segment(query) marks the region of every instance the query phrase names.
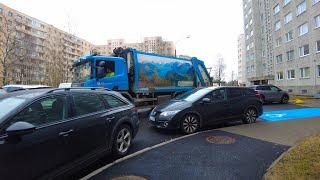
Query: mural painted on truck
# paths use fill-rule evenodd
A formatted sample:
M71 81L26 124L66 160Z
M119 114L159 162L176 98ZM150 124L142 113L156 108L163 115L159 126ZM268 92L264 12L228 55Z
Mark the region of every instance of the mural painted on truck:
M154 56L147 55L143 54L138 54L138 58L139 62L138 61L139 71L139 88L153 87L188 86L194 86L194 72L193 67L191 61L187 61L178 59Z

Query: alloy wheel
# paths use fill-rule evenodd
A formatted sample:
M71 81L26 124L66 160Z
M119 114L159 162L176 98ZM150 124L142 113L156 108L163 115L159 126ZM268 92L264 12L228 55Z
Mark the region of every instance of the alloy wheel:
M190 134L191 134L197 131L199 126L198 118L196 116L192 115L188 115L183 119L182 124L182 129L185 133Z
M131 144L132 137L131 136L131 132L126 128L122 128L119 132L117 136L116 142L117 148L117 149L120 153L125 154L128 150Z
M289 100L288 96L283 96L282 98L282 102L283 104L287 104Z
M258 116L256 110L252 108L251 108L247 110L245 116L245 121L250 124L250 123L254 123L256 120Z

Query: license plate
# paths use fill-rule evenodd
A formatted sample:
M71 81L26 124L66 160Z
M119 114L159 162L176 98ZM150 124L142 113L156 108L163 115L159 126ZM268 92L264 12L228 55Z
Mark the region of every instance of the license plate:
M155 121L155 117L151 116L150 117L150 121Z

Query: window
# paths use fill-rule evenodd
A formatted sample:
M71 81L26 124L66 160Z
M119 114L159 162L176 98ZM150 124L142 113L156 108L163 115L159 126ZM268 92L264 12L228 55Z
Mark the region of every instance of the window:
M105 77L114 77L115 75L115 62L113 61L108 61L100 60L102 61L97 61L98 67L96 73L97 71L97 77L103 78L102 77L102 76Z
M315 28L319 28L320 26L320 15L319 15L314 18L315 20Z
M53 123L59 121L66 119L68 117L67 102L66 97L64 96L55 96L51 97L45 98L36 102L32 104L17 115L14 119L14 121L22 121L30 123L36 126Z
M228 99L232 99L235 98L243 96L242 95L242 89L236 88L231 88L229 89L228 90Z
M251 30L250 33L250 37L253 36L253 30Z
M217 89L219 90L214 90L212 93L212 100L215 101L221 101L226 99L226 93L224 89Z
M298 27L299 31L299 36L301 36L307 33L308 33L308 23L305 23L303 24Z
M310 68L308 67L303 67L305 68L300 68L300 77L303 78L309 78L310 76Z
M312 0L312 4L314 5L318 3L319 1L320 3L320 0Z
M279 13L280 11L280 5L278 3L274 8L274 13L275 15Z
M288 79L295 79L295 70L288 70Z
M306 11L307 6L306 5L306 1L304 1L298 5L296 9L297 11L297 16L301 14Z
M318 75L319 78L320 76L320 65L317 65L318 72L317 76Z
M3 10L4 9L0 8L0 14L2 14Z
M8 13L8 16L12 17L13 15L13 14L10 10Z
M287 14L286 14L284 18L284 24L286 24L290 22L291 20L292 22L292 13L291 12Z
M108 106L108 107L113 108L126 105L126 103L119 99L111 95L103 94L105 95L102 95L106 102L107 102Z
M279 38L277 38L276 41L276 47L279 47L281 45L281 41L282 41L281 37Z
M281 27L281 21L277 21L275 24L275 31L278 31Z
M286 42L289 42L293 40L293 31L289 31L289 32L285 34Z
M271 90L270 86L258 86L257 85L256 90L263 90L267 91Z
M277 80L283 80L283 72L278 72L277 75Z
M284 0L284 6L285 6L291 2L291 0Z
M320 41L319 39L316 43L316 51L319 52L320 52Z
M299 47L299 53L300 57L304 56L309 55L309 45L307 45L309 44L305 45L301 47Z
M250 19L249 24L252 25L253 21L254 20Z
M271 91L275 91L274 92L281 90L280 89L274 86L270 86Z
M76 116L79 116L91 113L100 111L105 109L104 105L102 101L96 94L86 93L74 93L73 96L75 109L76 111Z
M286 52L287 56L287 61L293 60L294 56L294 50L291 50Z
M276 57L276 62L278 63L282 63L282 54L278 55Z

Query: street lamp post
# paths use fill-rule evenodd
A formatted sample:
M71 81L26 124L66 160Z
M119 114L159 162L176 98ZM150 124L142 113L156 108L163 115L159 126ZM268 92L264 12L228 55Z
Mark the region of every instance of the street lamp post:
M185 39L188 39L192 36L188 35L187 36L183 38L176 41L175 44L175 57L177 57L177 48L176 47L178 43Z

